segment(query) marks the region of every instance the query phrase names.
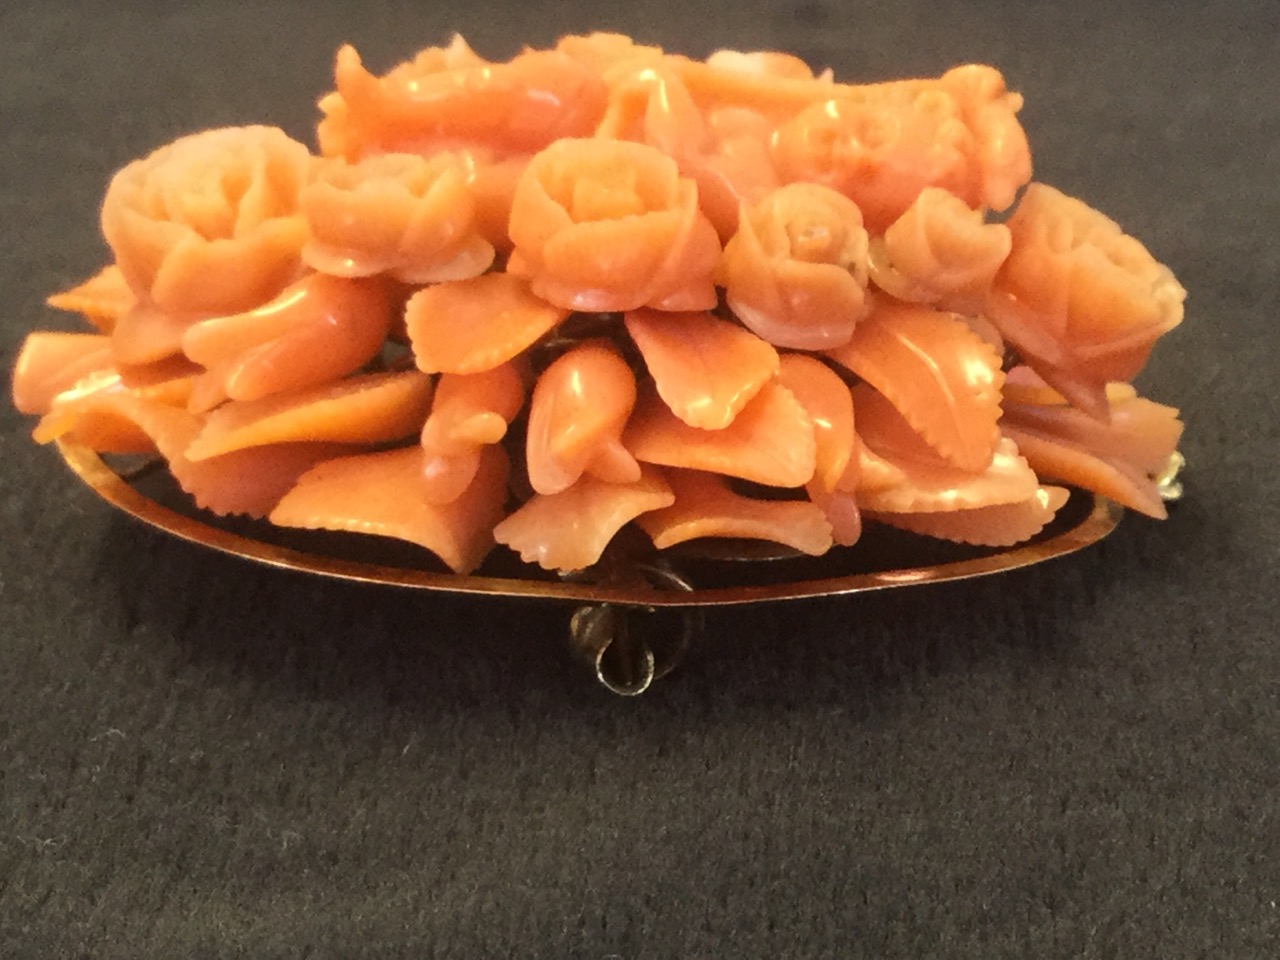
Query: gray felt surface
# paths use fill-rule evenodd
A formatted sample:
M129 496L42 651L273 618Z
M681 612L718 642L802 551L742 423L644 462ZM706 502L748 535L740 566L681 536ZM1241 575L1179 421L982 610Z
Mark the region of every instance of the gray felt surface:
M850 79L931 73L968 60L995 62L1022 92L1039 176L1109 212L1173 268L1190 291L1188 320L1157 352L1142 389L1185 410L1188 497L1165 524L1129 517L1110 540L1080 555L989 580L857 598L723 611L710 616L711 638L679 673L636 702L600 692L562 651L566 609L506 601L477 602L330 583L252 566L150 532L107 508L27 436L30 423L0 406L0 957L1054 957L1265 958L1280 955L1280 644L1275 635L1280 528L1276 352L1280 347L1280 8L1273 2L1012 4L766 2L526 3L133 2L5 4L0 19L1 361L10 366L26 329L62 323L41 300L102 264L94 209L113 169L180 133L225 123L274 122L308 141L337 44L349 39L380 69L457 29L494 58L573 30L612 26L699 56L718 46L787 48Z

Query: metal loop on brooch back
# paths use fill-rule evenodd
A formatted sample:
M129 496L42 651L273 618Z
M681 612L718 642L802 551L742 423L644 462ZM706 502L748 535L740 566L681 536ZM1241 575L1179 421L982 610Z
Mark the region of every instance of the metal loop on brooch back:
M1186 465L1186 459L1180 451L1175 450L1170 456L1163 470L1156 478L1157 491L1163 501L1172 502L1181 499L1184 491L1183 485L1178 479L1179 474Z
M675 668L703 630L704 616L700 608L689 607L660 614L652 607L600 603L584 605L576 609L570 621L570 643L575 654L593 668L598 681L609 691L622 696L636 696L648 690L652 684ZM692 592L693 587L666 564L636 564L628 570L654 588ZM678 631L656 629L657 623L679 617ZM641 616L651 628L637 633L634 621Z

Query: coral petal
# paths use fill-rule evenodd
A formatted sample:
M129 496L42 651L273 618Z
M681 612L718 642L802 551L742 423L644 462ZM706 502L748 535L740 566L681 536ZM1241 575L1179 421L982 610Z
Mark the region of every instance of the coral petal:
M827 492L833 491L846 472L855 448L854 410L849 388L837 374L819 360L797 354L787 354L782 357L778 382L792 393L813 422L816 442L816 470L814 480Z
M611 484L586 475L572 486L558 493L548 495L536 494L494 529L495 539L517 551L526 562L536 562L545 569L567 571L585 568L596 562L616 533L631 520L645 512L670 506L675 498L660 472L651 467L643 467L640 480L631 484Z
M1093 491L1157 520L1167 518L1167 512L1153 479L1131 464L1121 459L1105 459L1074 443L1009 423L1004 429L1039 475Z
M999 436L1000 393L1004 380L999 355L956 316L916 305L883 303L859 323L849 344L827 354L876 388L943 457L962 470L980 471L990 462Z
M451 455L430 455L425 452L422 464L422 496L429 502L435 504L447 504L457 499L473 481L480 464L482 449L478 447L468 452Z
M269 520L281 526L351 531L408 540L433 552L456 573L468 573L478 565L493 546L492 528L503 513L509 462L500 447L485 447L475 478L462 495L447 505L432 504L422 498L420 489L423 453L420 447L413 447L330 460L307 472L273 510Z
M433 503L447 503L457 497L471 481L478 467L480 448L498 442L505 436L508 425L523 404L525 391L522 374L515 363L506 363L480 374L442 374L437 384L431 412L422 429L421 442L425 455L423 471L424 495Z
M96 275L72 288L49 297L45 302L55 309L78 313L102 333L110 333L119 317L137 305L137 297L128 284L121 269L114 264L106 267Z
M184 354L214 372L229 399L254 400L275 393L321 386L357 370L377 354L391 327L391 302L381 284L371 281L346 280L314 274L288 288L272 301L249 312L200 321L186 330L182 340Z
M816 468L816 444L813 423L793 395L784 387L772 381L764 386L728 427L714 432L691 427L676 417L655 392L643 393L622 440L638 460L670 466L698 469L780 487L799 487L810 481Z
M1033 496L1040 483L1012 439L1000 437L990 462L980 471L962 471L941 457L918 436L896 408L864 383L852 390L861 445L857 493L860 505L867 511L902 513L939 512L1022 501Z
M832 538L835 544L846 547L855 545L861 537L863 526L862 516L856 495L845 490L825 491L814 482L807 487L811 502L821 509L830 526Z
M629 335L640 350L660 396L674 414L690 426L710 430L723 429L779 370L779 356L773 347L750 332L705 313L660 313L649 309L627 313L625 320Z
M160 360L181 352L183 335L197 318L189 315L169 314L153 304L140 303L119 317L112 331L112 343L115 358L122 364L143 364Z
M556 494L573 484L602 453L607 457L600 465L608 478L620 476L635 479L639 469L617 442L635 404L636 388L633 373L615 349L604 341L588 341L563 354L542 373L532 393L527 434L526 457L530 483L539 494Z
M244 514L256 517L265 517L304 473L320 463L354 451L350 445L330 443L283 443L242 449L220 456L194 462L179 456L170 461L170 469L182 488L203 508L218 514Z
M671 506L639 516L636 521L660 550L690 540L709 537L753 539L780 543L806 554L819 556L832 546L832 530L820 507L805 501L758 500L736 494L722 477L694 471L671 471L667 476L676 500Z
M996 547L1011 546L1036 536L1051 520L1070 495L1064 487L1040 487L1032 497L1023 501L940 513L869 513L868 518L919 534L966 544Z
M512 359L565 319L569 311L546 303L533 294L526 282L508 273L492 273L469 280L442 283L415 293L406 306L406 324L418 367L426 373L442 372L466 374L486 371Z
M425 375L412 371L404 373L363 375L307 392L274 395L260 400L229 402L208 415L204 429L186 452L188 459L199 460L248 447L287 442L323 441L370 444L396 440L420 431L429 406L432 384Z
M12 386L12 399L17 410L24 414L44 414L50 411L55 397L89 374L114 368L114 357L109 336L105 335L38 331L29 334L23 343L14 367Z

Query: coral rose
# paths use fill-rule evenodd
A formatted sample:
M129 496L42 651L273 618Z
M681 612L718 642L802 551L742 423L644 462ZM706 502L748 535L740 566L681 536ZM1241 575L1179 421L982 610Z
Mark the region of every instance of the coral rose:
M411 285L477 277L491 265L495 249L476 232L476 205L468 189L468 163L447 152L429 159L409 154L388 154L370 157L352 165L338 159L324 163L301 195L301 205L313 235L303 251L303 259L317 271L343 277L363 277L386 272Z
M871 233L880 233L909 207L926 186L940 186L955 194L971 206L978 206L981 194L980 170L973 158L977 146L954 98L943 90L929 89L910 96L849 92L839 98L813 104L776 131L773 153L783 180L822 183L852 198L859 206Z
M307 149L277 128L256 126L218 129L184 137L123 168L111 181L102 207L102 230L130 287L140 297L170 314L222 314L244 311L265 302L295 278L300 269L299 253L307 237L307 225L298 211L298 197L313 162Z
M1141 243L1100 212L1042 183L1029 186L1008 225L1012 235L1012 250L996 278L988 315L1036 372L1078 406L1106 419L1105 383L1132 379L1142 368L1157 338L1181 322L1186 292L1167 267L1156 261Z
M696 183L680 177L674 160L652 147L630 142L566 139L536 154L519 181L513 201L509 231L515 248L508 265L509 272L529 278L536 295L566 309L600 312L632 310L646 305L661 310L687 311L711 309L718 302L712 276L721 249L715 229L699 210Z
M1018 190L1032 179L1032 159L1026 135L1016 116L1024 101L1020 94L1008 91L1001 72L987 65L971 64L950 69L937 82L956 99L966 124L974 136L976 161L981 172L981 203L993 209L1005 210L1014 202Z
M775 190L741 218L739 230L725 247L718 272L730 307L749 329L776 346L808 350L832 349L847 343L865 310L868 239L857 204L826 186L798 182Z
M1008 226L985 223L981 212L969 209L960 199L939 188L930 187L925 189L911 206L886 230L882 240L871 244L870 266L872 278L878 286L900 299L921 302L943 302L954 309L962 309L974 300L979 308L993 278L1010 251L1011 239Z

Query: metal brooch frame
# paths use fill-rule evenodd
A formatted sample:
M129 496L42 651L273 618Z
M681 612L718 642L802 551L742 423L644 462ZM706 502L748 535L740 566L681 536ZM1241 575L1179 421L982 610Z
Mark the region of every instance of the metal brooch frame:
M622 696L641 693L675 665L702 633L704 608L841 595L978 577L1032 565L1085 548L1113 532L1124 510L1108 499L1077 491L1072 497L1085 499L1071 524L1025 544L951 562L849 573L825 569L800 577L784 572L748 583L701 587L667 555L639 557L623 552L580 574L557 579L515 576L459 575L426 569L343 558L269 542L220 527L216 518L191 509L193 515L171 509L137 488L140 471L117 471L88 447L61 439L57 448L73 472L106 502L151 526L193 543L270 566L352 581L444 592L578 603L569 625L571 648L592 667L599 682ZM679 631L636 630L640 618L666 610L680 617ZM719 551L717 563L737 560L759 568L759 555ZM673 556L698 560L699 554L687 552Z

